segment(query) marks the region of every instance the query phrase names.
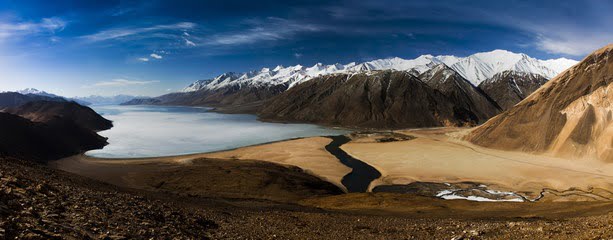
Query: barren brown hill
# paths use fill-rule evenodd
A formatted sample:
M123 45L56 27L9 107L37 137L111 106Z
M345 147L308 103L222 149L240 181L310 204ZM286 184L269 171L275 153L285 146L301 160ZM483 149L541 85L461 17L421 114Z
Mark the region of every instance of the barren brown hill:
M477 122L475 114L469 110L457 105L441 92L433 88L407 72L395 71L378 71L380 72L353 74L336 74L319 77L298 85L267 101L260 112L260 116L264 119L272 120L309 122L330 125L337 125L349 127L389 128L428 127L465 125Z
M113 126L111 121L104 118L88 107L80 105L75 102L38 101L26 103L18 107L16 107L5 109L5 112L21 116L35 122L47 122L52 121L59 117L62 118L69 119L78 125L87 129L97 131L109 129Z
M557 76L531 95L511 109L493 118L470 133L466 139L478 145L500 149L519 150L534 152L550 152L559 156L590 158L613 163L613 93L613 85L613 43L594 52L578 64Z

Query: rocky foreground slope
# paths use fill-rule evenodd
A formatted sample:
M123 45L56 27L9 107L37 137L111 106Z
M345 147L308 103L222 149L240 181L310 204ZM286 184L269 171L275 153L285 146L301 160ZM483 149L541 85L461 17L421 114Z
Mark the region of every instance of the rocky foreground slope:
M500 149L519 150L534 152L550 152L557 155L581 158L596 158L609 163L613 163L613 93L613 45L609 45L590 54L578 64L557 76L527 98L514 107L490 120L470 133L466 139L478 145Z
M41 165L33 164L23 160L0 158L0 239L108 239L153 238L157 239L196 238L206 239L216 224L206 218L201 210L180 208L171 203L148 199L143 196L85 178L49 169Z

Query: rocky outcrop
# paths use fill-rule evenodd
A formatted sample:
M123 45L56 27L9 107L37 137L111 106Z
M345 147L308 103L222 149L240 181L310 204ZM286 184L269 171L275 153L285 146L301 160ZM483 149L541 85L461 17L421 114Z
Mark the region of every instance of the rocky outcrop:
M531 94L547 82L546 78L538 74L513 71L505 71L495 75L491 78L481 83L479 87L504 110L509 109Z
M500 149L519 150L534 152L550 152L557 155L579 158L599 159L606 162L613 162L613 93L613 44L594 52L578 64L557 76L531 95L507 111L493 118L470 133L466 139L478 145Z
M402 71L376 71L378 72L355 74L336 74L319 77L296 86L266 102L259 114L263 119L289 121L309 122L330 125L337 125L349 127L380 128L399 128L449 126L458 126L474 124L479 122L479 118L471 111L453 103L450 99L441 92L429 86L409 73Z

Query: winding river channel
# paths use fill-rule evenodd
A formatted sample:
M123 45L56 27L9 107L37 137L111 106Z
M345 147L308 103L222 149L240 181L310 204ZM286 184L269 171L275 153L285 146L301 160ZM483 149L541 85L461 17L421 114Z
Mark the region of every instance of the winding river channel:
M367 192L370 184L374 180L381 177L381 173L373 167L351 156L340 148L342 145L347 143L352 140L348 137L343 135L329 137L334 140L324 148L340 160L340 162L353 169L351 172L343 177L341 183L347 188L348 192Z

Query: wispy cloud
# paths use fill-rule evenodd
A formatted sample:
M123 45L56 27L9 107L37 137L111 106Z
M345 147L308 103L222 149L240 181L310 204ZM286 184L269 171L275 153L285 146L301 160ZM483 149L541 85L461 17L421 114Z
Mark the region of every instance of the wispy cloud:
M179 23L160 25L156 25L148 27L132 27L114 28L101 31L93 34L82 36L81 38L85 39L92 42L95 42L111 40L128 38L128 37L146 34L153 34L168 30L181 31L195 28L197 24L190 22L179 22ZM155 36L162 36L159 34Z
M0 22L0 39L29 35L33 34L50 33L52 34L56 32L61 31L67 26L67 22L60 18L56 17L50 18L44 18L37 22Z
M119 87L124 86L141 85L145 85L154 83L158 83L160 81L147 81L131 80L120 78L118 79L113 79L109 81L103 81L93 84L93 87Z
M149 58L143 57L142 58L138 58L138 60L144 62L148 62L149 60Z
M562 54L574 56L584 56L595 50L613 42L613 32L610 33L597 31L593 31L589 29L571 29L556 31L543 30L534 32L537 36L534 44L538 49L551 54Z
M223 33L212 36L207 42L208 45L234 45L251 44L264 41L274 41L287 39L299 33L308 32L312 32L323 31L322 27L313 24L301 23L285 19L268 17L265 21L255 20L248 21L251 27L245 30L235 32Z

